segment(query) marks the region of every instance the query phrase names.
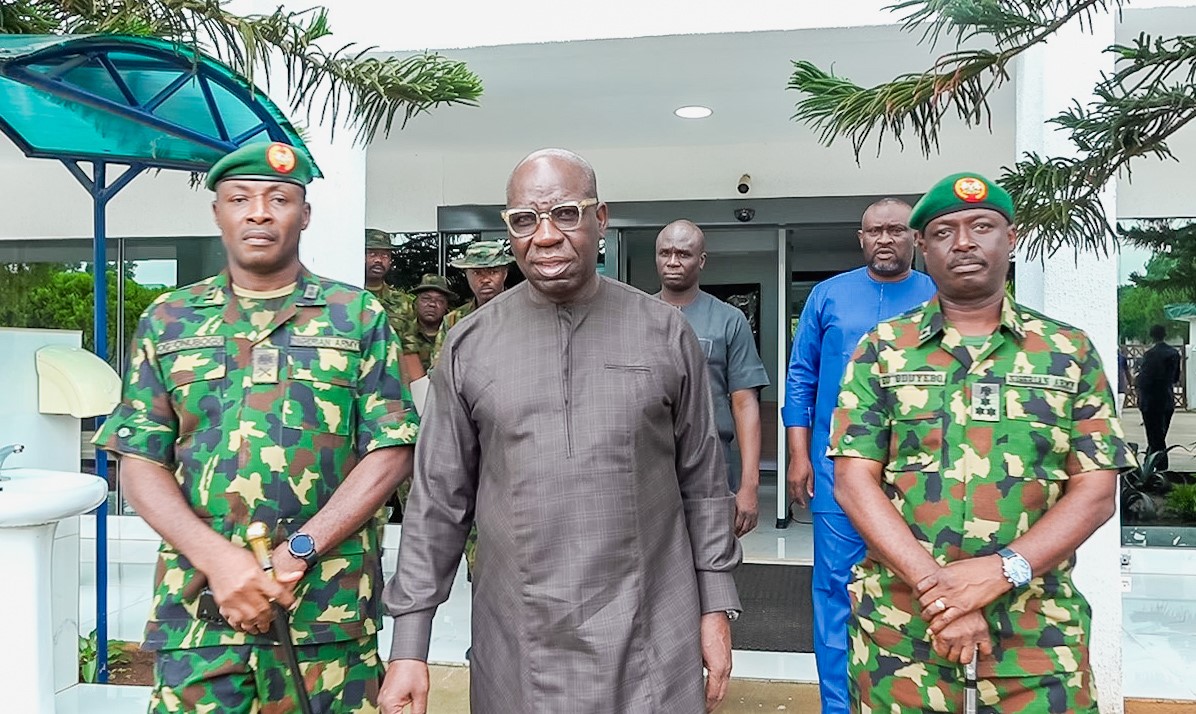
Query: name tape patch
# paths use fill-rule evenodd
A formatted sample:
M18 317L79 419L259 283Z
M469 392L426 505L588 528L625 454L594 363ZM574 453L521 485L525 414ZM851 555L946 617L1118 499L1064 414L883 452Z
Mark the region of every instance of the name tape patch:
M346 351L360 351L360 343L357 339L329 336L314 336L292 335L290 343L292 347L304 347L325 348Z
M895 372L881 375L880 380L882 388L890 388L904 386L942 386L946 384L946 372L916 371L914 372Z
M198 336L164 341L157 344L156 351L158 355L164 355L191 349L224 347L225 337L217 336Z
M1055 390L1074 394L1078 392L1078 380L1056 375L1026 374L1006 374L1005 381L1008 386L1016 386Z

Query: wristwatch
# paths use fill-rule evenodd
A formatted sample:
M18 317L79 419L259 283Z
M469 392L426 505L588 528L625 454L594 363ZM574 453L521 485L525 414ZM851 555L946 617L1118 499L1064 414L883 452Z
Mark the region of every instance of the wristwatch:
M1010 548L1003 548L996 553L1002 558L1002 567L1005 578L1016 588L1022 587L1030 583L1033 576L1031 566L1025 558Z
M304 562L308 570L313 569L318 559L318 555L314 539L310 535L300 532L296 532L289 537L288 542L288 550L291 556Z
M727 618L730 622L734 622L738 619L740 615L740 611L731 609L727 609L725 612Z

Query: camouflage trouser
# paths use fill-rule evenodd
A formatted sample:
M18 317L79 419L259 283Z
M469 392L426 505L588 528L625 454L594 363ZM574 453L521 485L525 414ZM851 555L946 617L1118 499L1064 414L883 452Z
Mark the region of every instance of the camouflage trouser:
M883 649L861 632L853 619L851 626L852 649L849 666L849 676L852 711L862 713L899 712L934 712L955 713L964 711L964 667L954 665L947 666L926 662L918 662ZM1089 670L1022 677L999 677L983 678L978 681L978 714L1097 714L1095 683Z
M478 531L475 523L471 528L465 543L464 552L467 568L467 578L471 583L476 560L476 555L478 536Z
M155 684L149 707L150 714L170 714L198 712L218 712L222 714L292 714L299 711L292 678L279 647L231 646L159 651L155 663ZM377 701L383 671L378 657L376 637L358 640L297 647L297 655L314 714L373 714L379 711Z

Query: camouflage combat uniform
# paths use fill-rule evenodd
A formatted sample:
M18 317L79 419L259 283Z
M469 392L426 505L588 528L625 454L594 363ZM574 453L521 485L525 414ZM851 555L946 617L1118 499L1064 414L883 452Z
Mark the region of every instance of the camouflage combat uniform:
M830 454L884 462L883 489L918 541L941 563L993 554L1030 529L1063 494L1070 474L1121 468L1133 463L1114 410L1112 395L1097 353L1084 333L1005 299L999 330L983 340L967 339L945 321L937 298L903 316L882 323L862 340L846 370L832 429ZM1096 693L1088 658L1090 607L1071 581L1074 558L1001 597L983 609L994 639L995 654L979 661L981 712L1096 712ZM869 554L854 570L850 666L853 702L859 711L962 711L962 668L934 654L914 590Z
M462 305L448 312L443 318L440 330L436 338L432 352L431 359L431 365L435 366L438 361L440 353L449 330L462 319L473 312L477 309L476 299L471 299Z
M409 324L405 333L401 335L401 351L405 354L417 354L426 373L431 367L433 352L439 340L439 334L430 337L425 334L420 326L417 318Z
M414 301L411 295L384 283L380 290L367 290L377 298L385 310L393 332L397 337L405 334L412 324L417 322L414 310Z
M321 509L360 459L377 448L414 444L419 429L410 396L399 380L398 347L378 301L364 291L303 272L290 295L269 299L236 297L226 273L161 296L144 312L136 332L121 403L94 438L104 449L153 462L175 473L182 494L198 517L237 546L244 546L246 525L259 520L272 527L277 545ZM155 574L153 610L145 631L145 648L159 651L151 711L287 712L288 678L269 639L196 619L196 600L207 581L180 552L163 542ZM316 711L374 711L381 669L376 652L381 582L380 524L371 522L322 554L318 563L299 580L290 625Z

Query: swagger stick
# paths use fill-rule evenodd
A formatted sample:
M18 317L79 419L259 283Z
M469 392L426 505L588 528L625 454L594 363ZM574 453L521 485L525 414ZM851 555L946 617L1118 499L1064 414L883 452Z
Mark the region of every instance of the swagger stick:
M977 661L979 654L978 648L974 648L972 659L965 667L965 706L964 710L965 714L977 714Z
M295 647L290 635L289 618L288 611L280 603L272 602L274 613L272 624L272 634L281 647L285 661L290 672L301 714L312 714L311 705L298 662ZM246 537L263 570L273 575L273 569L271 557L269 529L264 523L254 522L249 525Z

